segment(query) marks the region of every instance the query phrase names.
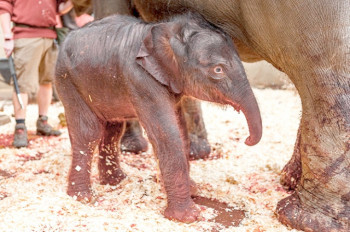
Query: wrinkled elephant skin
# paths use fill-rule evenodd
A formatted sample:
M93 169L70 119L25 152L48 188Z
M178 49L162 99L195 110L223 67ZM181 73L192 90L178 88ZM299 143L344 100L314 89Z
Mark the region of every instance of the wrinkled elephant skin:
M201 13L207 20L220 27L234 38L242 59L248 61L256 61L259 57L268 61L288 75L295 85L301 97L303 110L300 128L300 135L296 144L296 155L285 169L290 180L285 179L285 183L297 186L292 177L296 180L300 179L296 192L290 197L279 202L277 212L280 221L295 228L307 231L349 231L350 211L349 197L350 193L350 170L349 166L350 152L349 144L350 130L349 116L350 112L350 2L346 0L334 1L328 0L314 1L310 0L296 1L269 0L265 1L235 1L229 0L211 1L187 0L177 1L149 1L133 0L134 4L144 18L150 21L157 20L168 16L170 12L181 11L185 8Z
M247 145L254 145L260 141L262 134L260 112L252 90L246 77L243 66L231 38L217 28L208 23L198 14L189 13L172 18L169 22L147 24L133 17L120 15L108 17L90 24L83 28L70 33L61 47L56 68L56 87L65 110L73 154L67 193L81 201L91 201L92 197L90 178L92 154L96 146L99 145L99 176L101 184L116 185L126 177L118 162L119 145L125 126L125 120L137 118L144 128L159 162L159 166L167 195L167 207L163 214L168 218L187 223L195 221L199 215L199 211L190 196L195 190L195 185L189 176L189 150L190 142L187 134L185 117L180 103L185 95L234 107L238 111L242 111L246 117L250 134L246 141Z
M350 231L350 170L349 166L350 152L350 123L349 119L350 109L350 1L346 0L305 0L301 1L293 0L253 0L249 1L229 0L210 1L206 0L176 0L172 1L164 0L133 0L131 6L137 9L141 16L148 21L156 21L189 9L200 13L211 23L220 27L234 39L239 51L240 57L246 61L266 60L287 74L295 85L300 95L302 103L302 116L294 155L283 171L282 181L289 188L296 188L295 194L279 202L277 209L278 217L280 221L294 228L309 231L325 232L332 231ZM118 3L126 0L115 0L115 4L107 6L118 8ZM102 4L107 0L98 3L99 8L108 8Z
M189 158L192 160L203 159L208 157L211 151L211 148L207 138L207 134L202 115L201 106L197 99L189 98L185 97L182 105L185 115L185 119L190 140L190 153ZM102 0L104 1L93 1L94 16L97 20L115 14L121 14L139 16L139 15L132 2L128 1ZM138 153L147 150L147 146L145 138L139 132L143 130L138 122L134 120L135 121L128 121L125 131L121 141L121 147L123 151ZM79 13L90 11L92 3L91 0L74 0L75 10ZM109 7L101 7L101 3L104 5Z
M121 150L125 152L138 153L142 152L146 152L148 148L148 144L147 140L142 136L143 132L138 120L129 120L126 122L126 126L125 131L121 139Z

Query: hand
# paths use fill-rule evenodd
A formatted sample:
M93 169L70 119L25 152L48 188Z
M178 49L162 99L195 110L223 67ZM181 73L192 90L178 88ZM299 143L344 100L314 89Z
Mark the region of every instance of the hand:
M64 2L59 5L58 10L59 15L63 15L66 14L74 7L72 2L69 0L65 2Z
M8 57L10 56L14 48L13 33L11 30L11 17L10 13L6 12L1 14L0 15L1 28L3 33L3 38L5 39L4 43L3 47L4 46L5 55Z
M4 49L6 57L8 57L12 54L14 47L14 41L13 39L7 40L9 39L5 39L4 43L3 47L4 45Z

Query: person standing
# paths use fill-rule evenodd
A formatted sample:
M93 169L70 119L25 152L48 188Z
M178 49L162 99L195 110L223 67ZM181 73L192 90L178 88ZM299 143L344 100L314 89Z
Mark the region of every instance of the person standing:
M61 132L52 128L48 123L48 112L52 97L52 84L57 56L57 48L54 40L57 36L55 31L56 19L59 4L67 2L63 0L0 0L0 15L1 25L4 36L4 48L6 56L10 57L12 53L15 65L20 93L23 103L23 109L19 103L15 92L12 97L16 122L13 145L18 148L28 146L28 140L27 131L25 123L26 111L28 103L29 94L37 94L37 100L39 116L36 125L38 134L46 136L59 136Z

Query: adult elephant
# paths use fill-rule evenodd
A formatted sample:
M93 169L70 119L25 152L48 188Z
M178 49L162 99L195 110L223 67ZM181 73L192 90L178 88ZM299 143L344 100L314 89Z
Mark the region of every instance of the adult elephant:
M283 223L297 229L308 231L350 231L350 76L350 0L334 0L288 0L219 0L215 1L205 0L99 0L94 3L96 12L105 12L113 8L112 12L131 14L136 11L147 21L157 21L178 13L190 10L201 13L208 21L227 32L234 40L243 61L252 62L263 59L269 62L287 74L298 90L302 103L302 116L293 156L284 169L282 175L282 182L288 187L295 190L294 194L278 202L277 211L278 219Z

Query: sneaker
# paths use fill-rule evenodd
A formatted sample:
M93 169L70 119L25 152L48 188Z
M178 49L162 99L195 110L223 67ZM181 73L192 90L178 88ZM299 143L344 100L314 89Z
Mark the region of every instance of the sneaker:
M37 134L40 135L49 136L54 135L52 136L57 136L61 135L61 132L58 130L53 129L51 125L48 124L48 117L46 116L41 116L37 121L36 125L37 127Z
M16 123L15 130L13 144L14 147L18 148L22 147L26 147L28 144L28 140L27 131L26 127L24 123L18 123L17 125Z

